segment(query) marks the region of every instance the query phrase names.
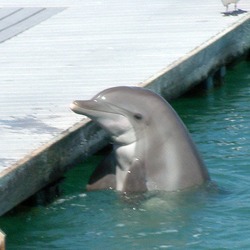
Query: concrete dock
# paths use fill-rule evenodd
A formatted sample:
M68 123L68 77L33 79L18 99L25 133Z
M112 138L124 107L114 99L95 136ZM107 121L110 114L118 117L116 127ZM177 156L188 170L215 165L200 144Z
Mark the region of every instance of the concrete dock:
M88 99L105 88L122 85L136 85L152 89L168 99L176 98L196 84L213 74L231 60L249 52L250 48L250 14L244 11L250 11L250 1L241 0L238 5L242 11L226 16L221 13L226 10L220 0L201 1L195 0L186 1L178 0L133 1L65 0L21 0L17 2L12 0L1 0L0 13L0 81L1 85L0 98L1 105L0 114L0 216L51 182L59 178L75 160L86 158L106 144L105 133L88 120L78 116L69 110L69 104L76 99Z

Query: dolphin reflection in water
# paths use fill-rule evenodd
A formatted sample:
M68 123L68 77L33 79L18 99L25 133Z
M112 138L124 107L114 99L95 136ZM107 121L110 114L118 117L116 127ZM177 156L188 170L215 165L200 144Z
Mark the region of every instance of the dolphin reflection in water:
M210 179L208 172L184 124L168 102L154 92L138 87L129 87L123 86L110 88L103 91L94 96L91 100L78 100L73 102L69 107L76 113L87 116L108 132L113 144L113 152L101 162L92 175L87 186L87 190L108 189L115 189L124 192L144 192L148 190L157 190L176 191L203 184Z

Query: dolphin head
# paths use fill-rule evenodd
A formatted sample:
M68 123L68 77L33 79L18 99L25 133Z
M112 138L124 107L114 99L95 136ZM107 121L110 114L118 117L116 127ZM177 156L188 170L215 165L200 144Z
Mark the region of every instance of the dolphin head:
M113 142L124 144L129 144L139 139L138 136L146 125L149 119L147 107L145 109L145 105L150 107L151 110L153 103L150 103L149 96L155 95L151 91L136 87L116 87L107 89L94 96L91 100L75 100L70 106L71 110L79 114L87 116L97 123L109 133Z
M114 149L116 160L116 189L124 191L133 190L165 190L172 191L182 189L199 184L210 178L185 126L170 105L163 98L151 91L138 87L131 87L121 86L107 89L94 96L91 100L84 101L80 100L75 101L69 106L73 111L79 114L87 116L97 123L108 132L115 145Z

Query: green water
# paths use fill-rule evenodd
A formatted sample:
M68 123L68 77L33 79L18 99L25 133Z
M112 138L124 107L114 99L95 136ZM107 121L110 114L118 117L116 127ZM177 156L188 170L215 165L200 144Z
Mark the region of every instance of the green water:
M100 159L100 156L91 157L87 163L78 166L69 172L61 186L63 195L47 206L40 206L27 209L0 218L0 228L7 233L7 249L124 249L250 249L250 193L249 189L250 167L250 104L250 63L243 62L227 73L224 85L199 96L181 98L172 104L188 127L200 151L209 170L211 177L217 184L218 188L206 187L186 192L173 193L159 192L150 192L140 197L125 197L113 191L85 192L84 187L84 177L88 168L93 168Z

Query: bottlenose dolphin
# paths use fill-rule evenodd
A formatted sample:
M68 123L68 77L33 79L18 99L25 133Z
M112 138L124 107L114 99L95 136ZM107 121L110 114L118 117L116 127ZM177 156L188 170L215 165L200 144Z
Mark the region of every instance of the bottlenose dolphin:
M69 107L75 112L82 115L86 115L108 132L113 144L113 152L97 168L94 172L87 187L89 190L114 188L114 189L125 192L137 192L151 190L160 190L173 191L180 190L201 184L210 179L208 172L185 126L179 117L167 101L152 91L138 87L133 87L122 86L107 89L97 94L90 100L83 101L79 100L73 102Z

